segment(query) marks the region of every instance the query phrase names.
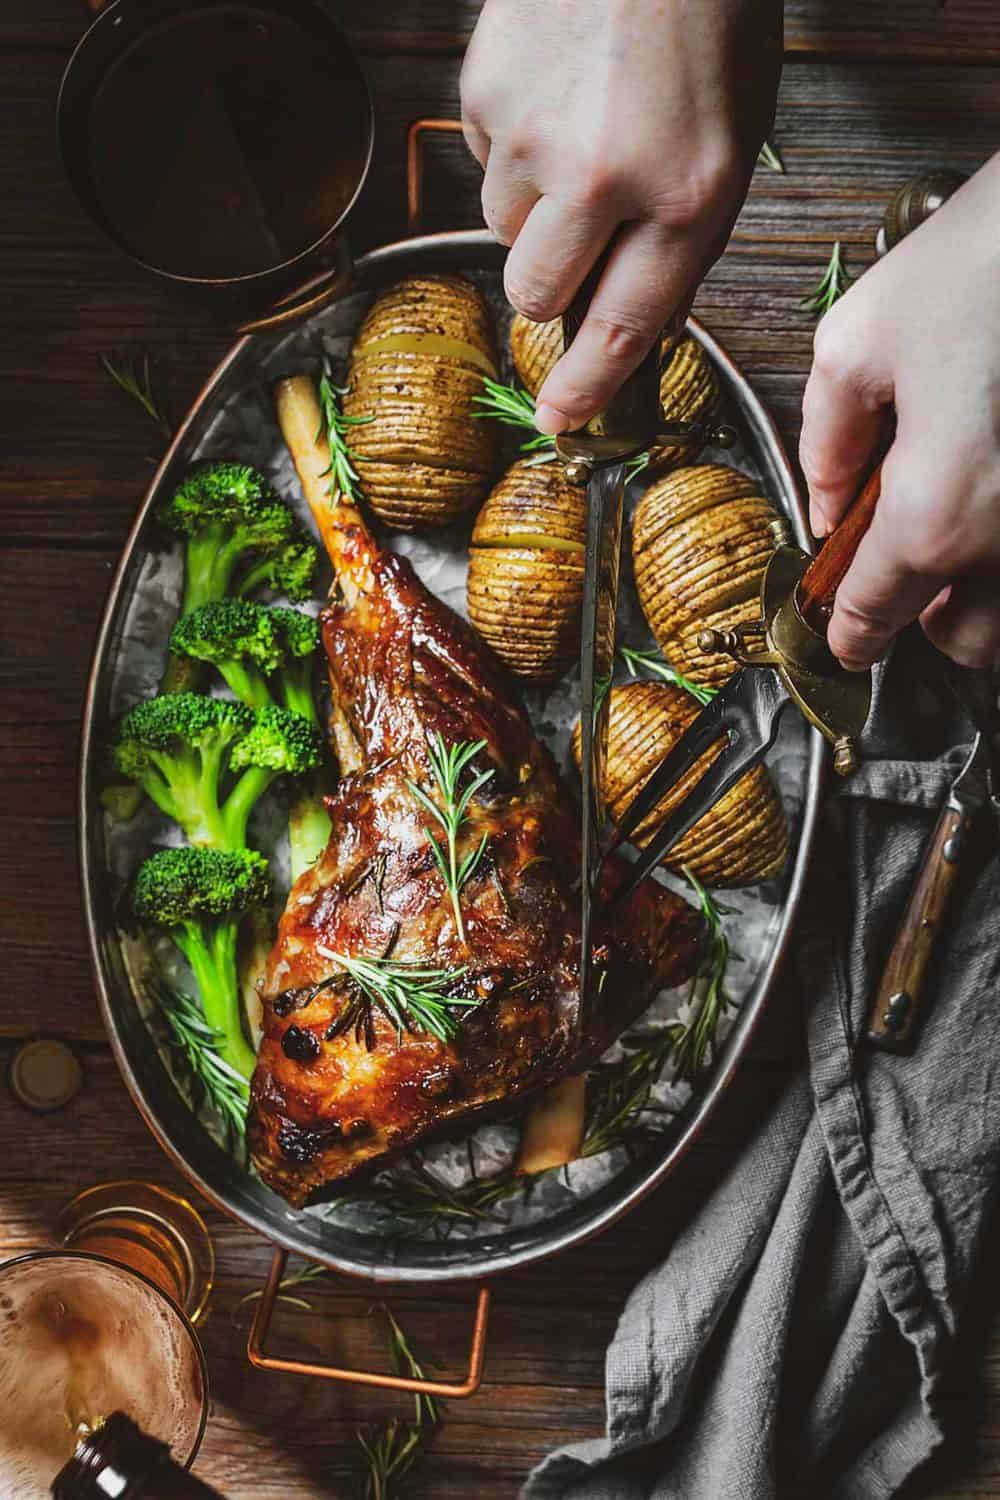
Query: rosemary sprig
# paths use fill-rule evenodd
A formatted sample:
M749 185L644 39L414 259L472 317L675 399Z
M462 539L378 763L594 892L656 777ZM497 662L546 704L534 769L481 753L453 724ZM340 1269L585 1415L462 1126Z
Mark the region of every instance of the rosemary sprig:
M619 653L626 664L632 677L637 677L641 669L651 673L669 683L682 688L703 705L708 704L714 697L717 690L700 685L682 674L670 665L658 651L640 651L621 646Z
M719 1023L734 1003L726 988L726 976L730 954L730 945L723 928L723 915L728 913L728 909L718 904L688 867L684 867L684 875L695 893L707 926L705 949L691 987L691 1000L701 995L701 1002L694 1020L687 1025L678 1040L673 1057L677 1077L691 1082L701 1073L715 1049Z
M489 417L507 426L531 431L534 435L520 444L520 452L529 453L554 449L554 438L550 435L538 433L535 427L535 401L529 392L512 384L508 385L498 382L487 376L482 376L483 392L472 397L473 405L482 409L472 411L473 417L478 419Z
M649 1037L632 1035L621 1038L623 1057L614 1063L598 1065L587 1078L585 1128L581 1157L591 1157L621 1145L627 1146L634 1141L640 1129L640 1116L648 1107L652 1090L671 1059L684 1028L680 1022L674 1022Z
M851 284L851 278L847 271L839 239L834 244L825 270L815 290L802 300L801 306L818 318L822 318L848 289Z
M333 500L340 493L356 504L360 499L359 476L354 466L355 455L348 441L351 428L373 422L374 416L346 416L341 409L341 400L350 387L336 385L329 362L325 360L318 388L322 419L316 440L325 438L329 446L331 462L321 477L329 476L328 493Z
M764 166L776 173L784 175L785 167L782 159L778 151L769 141L765 140L760 149L757 160L758 165Z
M472 413L474 418L491 417L507 426L530 430L535 436L521 443L519 451L526 454L535 453L535 462L544 462L555 456L555 439L550 435L537 433L535 426L535 401L529 392L512 384L506 385L483 376L484 393L473 397L473 404L483 408ZM629 480L646 468L652 456L647 452L627 461L625 477Z
M432 847L435 859L451 899L459 938L465 946L467 942L461 909L460 892L479 864L488 841L488 834L484 834L478 845L459 860L457 849L458 839L471 799L495 775L492 768L475 776L460 793L459 786L462 773L485 747L486 741L462 742L447 747L439 732L428 743L430 767L443 805L439 805L412 781L408 782L410 789L443 830L445 837L444 845L431 830L425 830Z
M498 1203L518 1192L530 1190L531 1179L516 1176L513 1163L486 1177L478 1177L470 1159L472 1174L469 1180L453 1188L426 1166L418 1153L414 1152L398 1165L381 1174L359 1191L358 1197L378 1204L394 1217L408 1221L420 1227L446 1233L458 1221L486 1221L495 1216L490 1212Z
M482 1002L478 997L458 996L453 993L454 984L468 972L465 967L450 970L384 958L358 957L339 953L321 945L316 950L335 963L343 973L335 975L314 990L341 982L344 974L351 980L368 1004L381 1010L396 1028L397 1038L401 1042L403 1032L426 1031L445 1043L452 1040L459 1030L465 1013ZM354 1002L348 1000L330 1033L335 1035L357 1020Z
M169 1045L183 1060L196 1088L218 1113L231 1140L240 1138L245 1130L248 1095L245 1079L219 1054L218 1046L223 1037L207 1023L198 1003L189 996L160 982L155 991L158 1004L170 1030Z
M163 437L169 440L172 435L171 425L163 413L155 395L149 353L143 350L140 364L130 355L123 355L117 363L112 355L102 353L98 356L100 364L119 388L132 399L136 401L159 430Z
M355 1500L397 1500L402 1492L402 1483L424 1452L442 1420L439 1403L429 1396L417 1392L414 1396L414 1414L411 1422L396 1417L366 1431L359 1429L356 1434L358 1451L355 1468ZM394 1374L404 1374L415 1379L424 1379L424 1372L398 1322L388 1308L383 1306L388 1325L390 1358Z
M285 1277L278 1284L277 1296L279 1300L307 1311L313 1311L313 1305L307 1299L294 1294L298 1288L330 1275L328 1268L317 1264L308 1264L299 1271ZM263 1294L263 1290L258 1288L239 1299L234 1310L234 1315L247 1306L259 1300Z

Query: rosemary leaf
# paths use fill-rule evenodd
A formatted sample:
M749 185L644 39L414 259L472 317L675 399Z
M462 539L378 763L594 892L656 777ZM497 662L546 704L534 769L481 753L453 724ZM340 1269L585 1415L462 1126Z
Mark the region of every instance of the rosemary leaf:
M458 860L458 839L472 798L495 775L492 768L473 777L462 792L459 787L462 774L486 745L486 741L460 742L449 747L438 732L428 743L428 759L442 806L411 780L408 787L444 832L443 842L429 829L425 830L451 901L460 940L467 947L467 941L459 893L479 864L488 840L486 833L478 846Z
M211 1105L224 1124L230 1141L241 1138L245 1129L248 1094L245 1080L222 1056L218 1049L223 1037L208 1024L199 1004L189 996L160 982L155 990L159 1007L170 1029L169 1045L183 1060L196 1088Z
M766 167L770 170L781 175L785 175L785 167L778 150L766 139L760 149L757 160L758 165Z
M704 706L714 698L716 690L700 685L682 674L670 665L658 651L640 651L625 647L621 647L619 652L633 677L637 677L641 669L651 673L667 682L683 689Z
M472 397L474 407L481 408L472 412L474 418L490 417L509 427L530 430L534 435L520 444L520 451L524 453L537 452L541 450L554 451L554 438L550 435L538 433L535 427L535 403L533 397L525 390L513 385L505 385L484 375L483 380L483 393Z
M442 1420L440 1404L430 1397L417 1392L414 1396L414 1413L412 1421L393 1418L375 1427L356 1432L355 1493L357 1500L398 1500L403 1482L425 1450ZM388 1325L390 1359L394 1372L415 1379L424 1379L424 1372L397 1320L388 1308L382 1306Z
M684 867L684 874L695 894L707 925L706 943L700 964L692 982L691 999L701 998L698 1012L679 1038L674 1054L676 1076L692 1082L698 1077L715 1052L719 1023L734 1003L726 988L726 976L730 955L730 945L723 928L723 916L728 910L718 904L688 867Z
M172 435L171 426L157 401L153 386L150 356L145 350L141 356L141 363L137 364L132 355L124 355L117 361L112 355L101 353L98 357L102 367L120 389L128 396L137 402L165 439L169 440Z
M847 271L839 239L834 245L822 277L813 292L803 299L800 305L820 320L850 287L851 279Z
M479 1178L473 1169L470 1179L457 1187L452 1187L426 1166L415 1151L398 1165L389 1169L358 1191L359 1198L376 1203L395 1218L405 1220L419 1227L447 1233L456 1221L486 1221L495 1216L490 1212L497 1204L516 1193L530 1189L531 1180L516 1176L513 1163L486 1177Z
M590 1157L633 1142L641 1132L640 1116L648 1107L652 1090L670 1061L684 1028L678 1021L647 1037L629 1036L622 1038L623 1057L614 1063L598 1065L587 1078L585 1126L581 1156Z
M332 500L343 494L356 505L361 498L358 473L354 465L355 455L348 441L351 428L373 422L374 416L345 416L340 403L350 387L337 385L334 381L329 361L325 361L318 389L322 420L316 439L325 438L329 446L331 461L323 476L329 476L328 494Z
M456 1036L466 1013L481 1003L480 998L454 995L454 986L467 972L465 967L450 970L384 958L358 957L339 953L321 945L316 950L335 963L342 972L333 976L316 990L339 983L345 975L353 984L366 1004L380 1010L396 1028L398 1042L404 1032L425 1031L447 1043ZM345 1030L353 1022L364 1023L355 1002L348 1001L336 1023L337 1030Z
M330 1272L326 1267L316 1264L308 1264L299 1271L285 1277L278 1283L277 1299L312 1312L312 1304L306 1299L293 1294L297 1288L328 1276ZM234 1310L234 1315L250 1304L260 1300L264 1291L259 1288L246 1294L238 1301Z

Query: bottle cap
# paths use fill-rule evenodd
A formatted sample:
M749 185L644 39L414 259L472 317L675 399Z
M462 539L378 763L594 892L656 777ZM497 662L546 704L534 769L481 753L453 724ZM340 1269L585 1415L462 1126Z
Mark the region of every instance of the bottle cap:
M9 1080L11 1090L17 1100L28 1109L40 1113L55 1111L65 1106L77 1093L82 1086L83 1076L81 1065L72 1050L62 1041L55 1039L37 1039L21 1046L15 1054L10 1065Z

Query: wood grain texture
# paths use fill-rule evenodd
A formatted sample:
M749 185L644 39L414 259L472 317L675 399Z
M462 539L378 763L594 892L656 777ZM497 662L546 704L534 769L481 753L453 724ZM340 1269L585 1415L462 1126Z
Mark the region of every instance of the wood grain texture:
M0 227L0 272L6 285L0 365L9 431L0 483L0 538L119 543L152 471L148 460L162 445L155 428L108 380L96 362L99 350L148 348L159 367L173 413L181 413L230 342L229 335L140 275L101 239L84 218L60 176L51 130L51 105L61 65L57 54L38 53L26 58L0 54L0 82L14 126L5 151L0 133L0 191L20 206ZM883 206L897 186L920 167L940 162L971 169L1000 141L1000 73L984 69L788 65L775 134L786 158L787 176L759 170L729 249L700 292L695 309L749 373L791 442L796 436L803 374L808 367L814 324L800 303L820 277L834 239L841 239L853 274L867 264ZM353 234L358 249L405 234L403 143L408 122L427 111L453 116L458 106L454 60L427 57L414 69L403 56L370 60L380 116L375 172L358 208ZM458 139L432 146L426 169L429 229L477 224L479 171ZM25 174L24 159L38 166Z
M44 1243L57 1207L76 1189L120 1172L179 1185L130 1103L102 1040L81 926L75 864L75 786L78 724L90 651L110 574L161 439L98 369L99 351L148 349L159 366L171 410L180 415L231 339L137 273L95 234L62 180L51 127L58 76L87 15L80 0L8 0L0 9L0 188L7 210L0 220L0 376L6 432L0 486L0 816L0 905L5 981L0 1013L0 1075L15 1039L42 1031L69 1036L82 1050L86 1088L66 1112L43 1120L23 1113L0 1084L0 1255ZM696 310L738 358L794 443L814 324L799 303L819 278L834 238L844 243L853 273L866 266L881 210L893 189L916 170L938 164L974 169L1000 142L1000 7L992 0L902 0L877 8L867 0L788 0L787 67L773 136L788 169L782 177L759 170L729 251L704 286ZM766 1018L751 1059L705 1140L658 1197L589 1247L498 1284L484 1389L471 1403L452 1405L444 1432L413 1486L414 1500L508 1500L531 1464L560 1442L601 1432L603 1352L626 1294L724 1173L775 1098L799 1054L798 998L789 991ZM235 1500L307 1500L346 1495L352 1430L359 1421L406 1404L251 1371L242 1355L246 1313L238 1304L263 1278L269 1250L236 1226L213 1216L220 1270L218 1295L205 1331L215 1402L200 1472ZM458 59L478 11L478 0L372 0L344 9L378 95L379 131L373 175L351 229L358 250L404 233L403 138L413 117L458 113ZM985 1340L995 1289L986 1278L972 1342L958 1363L950 1404L958 1436L907 1492L907 1500L1000 1500L1000 1336ZM384 1358L366 1285L311 1290L315 1317L284 1309L280 1335L293 1348ZM461 1288L427 1299L408 1293L392 1302L423 1351L443 1370L460 1365L471 1303ZM455 141L432 150L427 172L429 228L478 223L478 170Z
M893 0L893 4L875 8L866 0L786 0L786 51L791 55L822 59L845 55L862 58L962 60L973 64L1000 60L1000 16L992 0ZM372 53L418 55L460 53L471 36L482 0L410 0L402 5L396 0L371 0L363 6L344 2L338 9L350 34L361 49ZM86 12L79 0L6 0L0 19L0 45L72 47L86 25Z

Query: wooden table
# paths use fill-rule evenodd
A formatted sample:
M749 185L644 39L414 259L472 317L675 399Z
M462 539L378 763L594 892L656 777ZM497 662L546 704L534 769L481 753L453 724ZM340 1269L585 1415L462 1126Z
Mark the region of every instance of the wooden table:
M96 1180L128 1174L177 1186L177 1179L137 1117L115 1070L98 1020L77 898L74 801L78 723L91 646L110 572L149 475L158 435L97 367L102 350L150 351L177 416L206 377L229 340L149 284L97 237L63 182L55 150L53 112L58 79L86 13L76 0L6 0L0 12L0 135L3 410L7 419L0 493L2 660L0 907L7 978L0 1015L0 1063L24 1037L44 1033L71 1038L84 1064L86 1087L67 1110L44 1120L27 1115L0 1089L0 1256L45 1242L55 1210L73 1191ZM839 238L855 273L867 263L881 210L893 188L916 170L939 163L972 169L1000 144L1000 8L994 0L790 0L787 62L775 130L787 175L759 170L729 250L698 298L697 311L752 377L792 445L813 332L801 305ZM624 1297L723 1171L794 1065L801 1037L793 1003L770 1015L751 1062L704 1144L654 1201L594 1244L497 1286L485 1384L477 1398L452 1406L436 1447L413 1486L417 1496L509 1497L531 1464L557 1443L602 1429L602 1356ZM357 1420L399 1406L293 1378L258 1375L244 1362L241 1299L261 1282L270 1251L244 1231L213 1217L220 1269L218 1294L205 1332L215 1410L198 1468L231 1497L290 1500L346 1493L344 1472ZM359 248L404 234L403 148L406 125L418 115L457 115L459 60L478 8L475 0L365 0L349 23L373 82L380 122L375 167L352 231ZM912 1496L1000 1496L1000 1340L970 1349L956 1385L959 1438L912 1490ZM363 1287L308 1293L330 1316L295 1314L294 1336L376 1360L381 1347ZM428 1300L402 1295L393 1304L420 1347L445 1369L461 1363L467 1295L459 1289ZM477 223L477 172L454 141L435 149L427 171L430 228Z

